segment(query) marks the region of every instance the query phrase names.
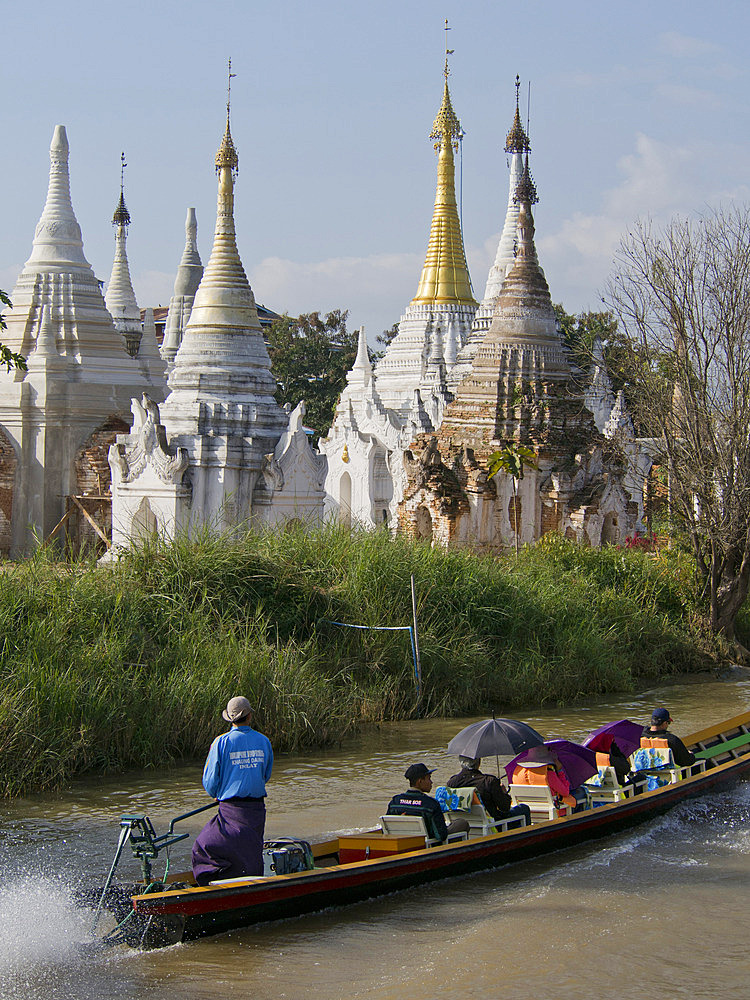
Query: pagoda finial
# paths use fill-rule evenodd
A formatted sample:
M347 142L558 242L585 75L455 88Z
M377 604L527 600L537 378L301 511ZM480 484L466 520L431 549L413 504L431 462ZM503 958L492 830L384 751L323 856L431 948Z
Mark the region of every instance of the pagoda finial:
M124 152L121 153L121 189L120 198L112 219L112 224L116 226L128 226L132 221L124 200L124 170L127 165Z
M445 19L445 54L444 77L447 85L448 76L450 75L448 56L454 53L454 50L448 47L448 37L447 32L451 29L447 19Z
M238 155L231 136L230 125L231 93L231 80L237 75L232 73L231 68L231 58L228 59L228 72L227 103L226 108L227 112L225 133L215 159L215 163L217 174L223 167L228 167L235 176L238 171Z
M448 84L448 78L450 74L448 56L453 54L454 50L447 47L447 33L450 29L446 18L445 23L446 38L445 49L444 80L444 92L441 106L435 119L429 137L434 140L434 149L439 152L444 141L451 144L454 151L458 151L458 142L465 136L460 123L452 107Z
M529 169L529 153L526 152L524 164L524 170L514 196L514 201L519 204L523 204L532 205L538 203L538 194Z
M516 104L515 113L512 125L507 135L505 149L506 153L527 153L530 149L530 143L527 132L524 129L520 117L519 97L520 85L520 77L517 73L515 84L516 92Z

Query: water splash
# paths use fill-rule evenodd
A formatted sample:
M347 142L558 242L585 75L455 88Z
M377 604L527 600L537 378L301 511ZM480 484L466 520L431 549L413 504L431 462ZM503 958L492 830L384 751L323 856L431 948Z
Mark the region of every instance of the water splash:
M63 965L78 961L81 947L90 943L90 914L74 906L70 889L51 879L38 876L22 878L18 876L4 887L0 899L0 983L8 977L13 978L44 967Z

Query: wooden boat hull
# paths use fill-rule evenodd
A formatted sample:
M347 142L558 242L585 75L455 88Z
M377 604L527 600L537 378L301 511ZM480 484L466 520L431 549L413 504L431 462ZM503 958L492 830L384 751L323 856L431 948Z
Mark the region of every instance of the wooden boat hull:
M340 906L444 878L516 863L630 828L663 813L682 801L741 779L750 774L750 744L737 756L704 772L617 803L602 806L543 823L465 841L382 858L320 868L295 874L245 880L219 886L177 888L133 897L133 934L142 947L153 947L214 934L267 921L296 916L334 906ZM692 745L750 725L749 713L689 738Z

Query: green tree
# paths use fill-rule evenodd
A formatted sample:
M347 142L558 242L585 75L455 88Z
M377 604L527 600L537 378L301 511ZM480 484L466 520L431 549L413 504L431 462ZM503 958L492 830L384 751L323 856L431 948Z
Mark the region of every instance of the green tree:
M346 326L348 311L334 310L322 316L319 312L303 314L296 318L285 315L273 321L267 335L268 346L273 372L278 384L276 399L282 405L288 403L295 408L302 399L306 406L305 424L315 431L315 440L326 433L332 422L338 399L346 383L346 374L351 368L357 353L357 332L348 332Z
M676 219L661 231L654 231L650 224L638 225L621 243L616 259L616 270L606 294L626 336L633 413L639 424L651 428L655 446L668 473L671 518L689 537L711 628L733 640L736 617L746 598L750 584L750 290L750 207L737 207L692 220Z
M535 452L527 446L514 442L509 442L499 450L491 454L488 459L488 478L493 478L498 472L503 471L511 477L513 486L513 500L515 547L517 559L519 551L519 539L517 519L518 514L517 501L517 483L523 479L525 468L537 469Z
M25 358L20 354L12 352L6 345L0 343L0 365L5 365L8 373L15 368L23 371L27 371L27 364ZM4 291L0 290L0 303L11 308L13 303ZM0 330L6 330L6 323L3 315L0 312Z

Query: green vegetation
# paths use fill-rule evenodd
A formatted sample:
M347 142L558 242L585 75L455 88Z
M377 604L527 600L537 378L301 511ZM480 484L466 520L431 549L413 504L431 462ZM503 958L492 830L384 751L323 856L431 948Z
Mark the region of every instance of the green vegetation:
M325 619L368 625L405 625L411 618L409 578L413 571L417 580L426 713L516 712L525 705L568 702L586 696L633 689L666 674L706 668L722 649L694 625L689 561L676 554L653 557L639 552L582 549L555 536L521 552L518 560L486 558L390 539L386 533L353 533L336 527L310 531L292 529L233 538L212 536L142 549L105 570L90 563L54 563L42 552L24 564L6 565L0 599L0 787L5 796L60 785L77 773L160 765L176 758L201 758L223 725L219 713L229 696L246 692L256 707L256 721L280 752L335 741L358 724L417 714L407 632L363 632L335 627Z
M276 401L281 405L288 404L294 409L302 399L306 402L305 424L314 431L314 441L326 434L332 422L338 400L346 383L346 376L353 364L357 353L358 331L349 332L346 327L348 311L334 310L322 316L317 312L301 315L295 318L285 315L273 321L267 333L268 347L273 373L277 381Z

